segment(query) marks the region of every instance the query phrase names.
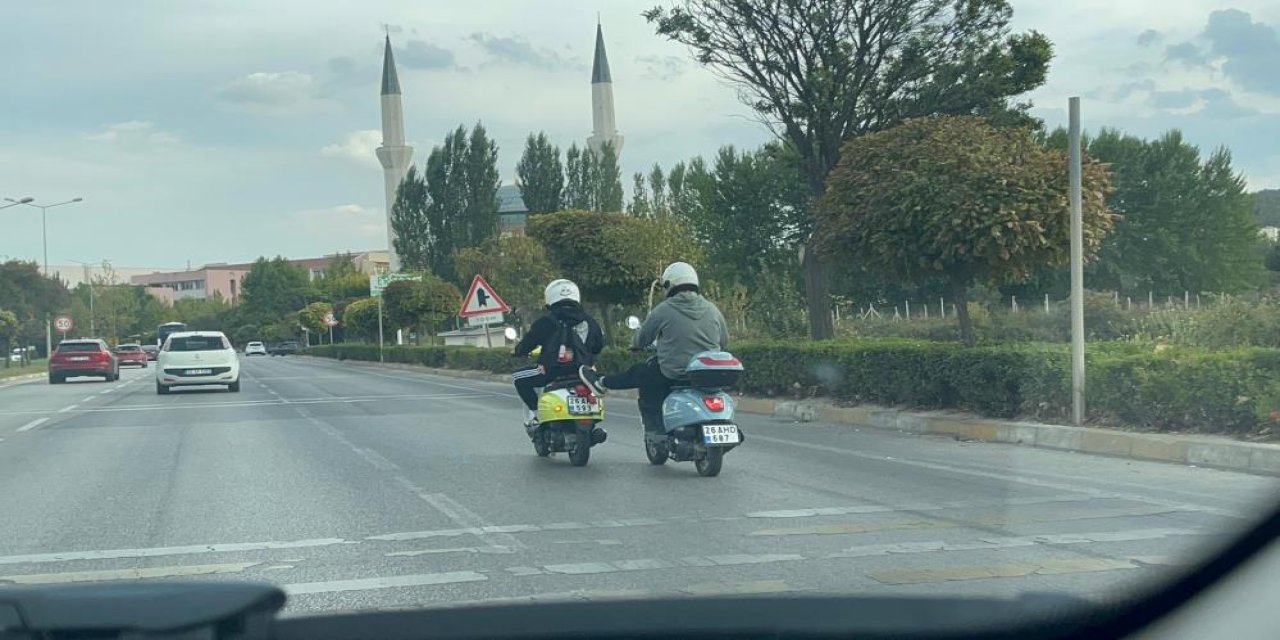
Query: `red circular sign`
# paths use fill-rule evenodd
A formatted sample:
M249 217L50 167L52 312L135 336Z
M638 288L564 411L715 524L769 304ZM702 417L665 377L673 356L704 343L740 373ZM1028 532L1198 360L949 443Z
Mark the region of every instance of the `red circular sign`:
M70 332L74 327L74 323L71 317L66 315L60 315L55 317L53 323L56 330L63 334Z

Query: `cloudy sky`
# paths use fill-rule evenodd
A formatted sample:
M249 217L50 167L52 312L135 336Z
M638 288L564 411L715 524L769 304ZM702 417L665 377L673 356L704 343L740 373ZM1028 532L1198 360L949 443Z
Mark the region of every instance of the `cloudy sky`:
M451 127L481 120L501 146L500 169L509 182L525 135L543 129L564 147L590 134L589 73L597 10L603 20L615 87L619 127L625 138L623 174L713 151L722 144L755 146L768 138L730 88L690 62L684 49L656 38L639 14L659 0L563 0L515 1L391 0L124 1L62 0L7 5L0 57L5 60L0 108L0 198L31 196L46 204L83 196L85 202L49 210L50 264L109 259L119 266L168 267L248 260L262 254L304 257L383 246L382 174L372 151L380 141L378 96L383 25L392 31L404 96L407 134L419 163ZM1014 0L1016 28L1046 32L1057 47L1048 83L1032 95L1037 114L1053 125L1064 123L1067 97L1082 95L1086 128L1111 126L1149 137L1176 126L1202 148L1229 146L1252 188L1280 187L1280 5L1271 0L1184 0L1178 3L1149 0ZM40 259L40 212L25 206L0 210L0 257Z

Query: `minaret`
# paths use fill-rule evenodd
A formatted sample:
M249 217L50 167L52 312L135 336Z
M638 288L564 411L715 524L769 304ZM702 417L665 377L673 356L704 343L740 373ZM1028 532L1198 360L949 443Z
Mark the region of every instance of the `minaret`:
M588 138L587 145L598 155L606 142L612 142L615 152L620 155L623 144L623 137L617 134L612 83L601 26L598 21L591 83L592 94L593 134Z
M386 205L387 246L391 272L397 272L402 267L395 249L391 214L395 201L397 188L410 167L413 149L405 144L404 121L400 87L388 34L385 41L384 63L381 91L382 145L376 149L376 154L384 170Z

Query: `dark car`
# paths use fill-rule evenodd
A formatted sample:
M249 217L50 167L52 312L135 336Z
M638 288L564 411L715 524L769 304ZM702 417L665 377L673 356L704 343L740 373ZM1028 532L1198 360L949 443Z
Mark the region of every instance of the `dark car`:
M77 339L62 341L56 348L48 363L48 378L51 385L65 382L68 377L88 376L102 377L107 381L119 380L119 361L104 341L99 339Z
M157 345L147 344L140 347L146 355L148 361L154 361L158 359L159 348Z
M268 350L271 356L284 356L295 353L299 350L299 344L295 341L285 341L274 345Z
M131 365L146 368L149 358L140 344L121 344L114 349L114 353L119 361L119 366Z

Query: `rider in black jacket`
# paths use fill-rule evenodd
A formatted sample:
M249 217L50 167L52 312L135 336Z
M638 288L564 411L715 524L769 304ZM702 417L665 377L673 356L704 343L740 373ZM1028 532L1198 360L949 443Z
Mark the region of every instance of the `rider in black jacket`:
M512 375L517 392L528 409L526 427L537 426L537 388L560 378L576 378L580 366L591 366L605 345L601 327L582 307L579 289L574 282L564 279L558 279L549 284L543 293L548 312L536 320L514 350L515 356L526 356L539 346L542 350L537 357L537 365L515 371Z

